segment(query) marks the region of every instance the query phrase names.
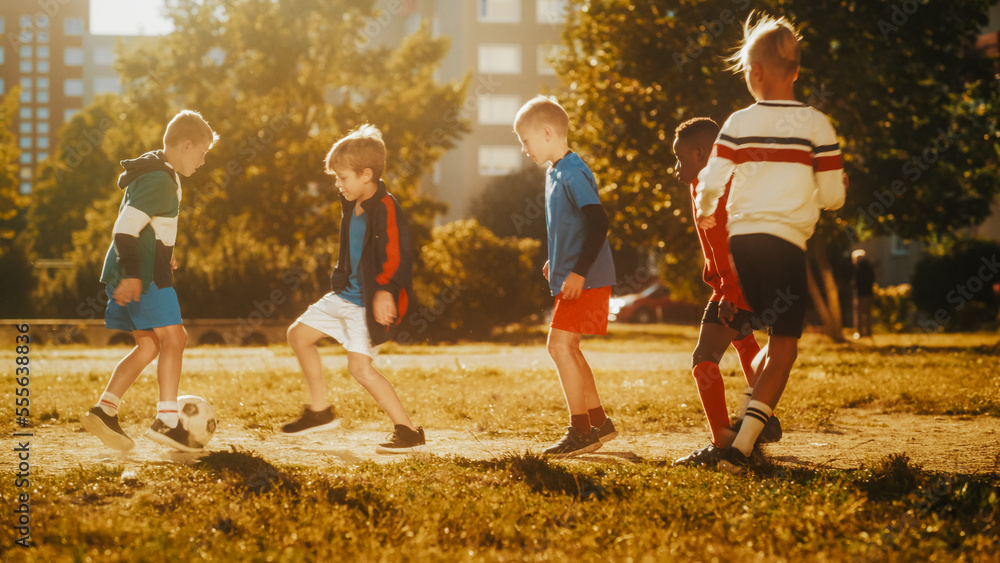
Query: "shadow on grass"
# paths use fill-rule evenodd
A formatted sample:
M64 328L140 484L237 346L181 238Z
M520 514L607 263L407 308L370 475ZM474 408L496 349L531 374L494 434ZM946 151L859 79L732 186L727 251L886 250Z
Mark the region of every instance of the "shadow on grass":
M546 495L551 494L562 494L571 496L578 500L602 500L607 491L594 477L576 474L563 465L553 463L543 456L529 452L522 454L508 453L490 460L469 460L462 458L456 459L454 463L461 467L483 470L503 471L509 479L523 482L535 493Z
M240 487L245 489L246 495L257 495L271 491L281 489L297 494L301 486L295 478L279 470L256 453L239 451L234 445L230 451L223 451L213 452L200 458L195 464L196 468L208 470L214 473L237 479Z

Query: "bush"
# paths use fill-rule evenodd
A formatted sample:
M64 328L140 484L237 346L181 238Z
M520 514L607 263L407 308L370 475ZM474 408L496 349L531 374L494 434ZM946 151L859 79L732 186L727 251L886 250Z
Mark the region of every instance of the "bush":
M916 308L913 301L911 284L902 284L897 286L881 287L876 287L872 307L872 321L889 332L907 332L915 328L915 322Z
M436 227L431 234L431 241L419 250L423 267L415 281L415 289L420 304L413 308L397 340L403 343L439 338L449 339L486 337L496 327L520 321L532 314L540 312L547 302L547 285L533 262L540 249L538 240L512 237L500 238L474 220L463 220Z
M995 271L994 265L1000 256L1000 243L993 241L968 239L954 242L942 247L937 253L927 256L917 264L912 282L913 301L938 330L959 331L976 330L996 324L1000 304L995 286L1000 280L1000 272ZM926 319L921 325L927 324Z

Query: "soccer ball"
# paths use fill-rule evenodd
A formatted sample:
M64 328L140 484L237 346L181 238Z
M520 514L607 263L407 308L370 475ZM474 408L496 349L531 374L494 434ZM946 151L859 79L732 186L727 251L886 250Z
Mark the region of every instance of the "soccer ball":
M188 433L188 446L194 448L204 448L214 435L217 425L214 410L206 400L200 397L188 395L178 397L178 410L179 422Z

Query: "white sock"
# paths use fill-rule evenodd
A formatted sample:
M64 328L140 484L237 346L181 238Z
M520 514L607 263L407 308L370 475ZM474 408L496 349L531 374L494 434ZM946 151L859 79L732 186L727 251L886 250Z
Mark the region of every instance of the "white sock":
M121 402L120 398L108 392L103 392L96 406L100 407L108 416L116 416L118 412Z
M176 427L178 423L178 402L176 401L161 401L157 403L157 418L163 421L168 426L172 428Z
M733 446L746 456L749 456L760 433L773 412L771 408L763 402L755 400L751 400L747 408L745 416L739 432L733 444Z

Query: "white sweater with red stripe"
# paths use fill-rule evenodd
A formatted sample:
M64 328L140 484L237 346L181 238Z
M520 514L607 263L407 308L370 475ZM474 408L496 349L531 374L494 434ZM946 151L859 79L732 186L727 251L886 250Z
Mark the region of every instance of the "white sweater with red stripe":
M846 194L846 178L843 173L839 143L834 129L825 114L801 102L767 100L736 112L724 123L707 166L700 172L696 198L697 208L702 216L712 216L731 176L732 185L727 208L730 235L765 233L784 239L804 249L815 228L820 209L837 209L843 205Z

